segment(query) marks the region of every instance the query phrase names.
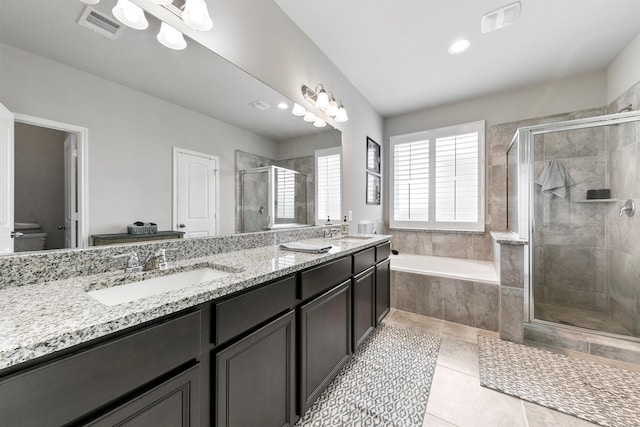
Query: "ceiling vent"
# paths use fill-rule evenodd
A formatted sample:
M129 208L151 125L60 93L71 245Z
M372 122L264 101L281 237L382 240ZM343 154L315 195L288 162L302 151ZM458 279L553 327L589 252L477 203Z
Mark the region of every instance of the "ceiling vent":
M481 25L481 30L483 34L485 34L500 29L513 24L518 20L521 7L520 2L515 2L493 11L489 12L482 16Z
M103 15L91 7L87 6L78 21L80 25L90 29L97 33L102 35L112 40L117 39L123 30L123 26L108 17Z
M252 102L249 105L253 107L263 111L271 108L272 107L263 101L259 100Z

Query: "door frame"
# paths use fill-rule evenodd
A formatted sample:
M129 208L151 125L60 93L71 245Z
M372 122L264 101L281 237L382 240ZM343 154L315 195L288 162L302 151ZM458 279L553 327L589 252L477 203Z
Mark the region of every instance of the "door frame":
M220 166L220 161L218 156L208 154L185 149L173 146L172 163L173 161L172 178L172 231L181 231L178 227L178 187L177 183L178 159L178 153L182 153L205 158L215 161L215 183L214 187L215 195L214 199L216 211L215 214L215 234L220 235L220 190L219 192L220 182L219 172Z
M78 232L77 236L78 248L85 248L89 246L89 220L88 216L89 206L89 199L88 186L89 182L88 167L88 128L61 122L18 113L13 113L15 122L47 128L75 134L77 138L78 164L76 173L77 185L76 189L77 199L77 212Z

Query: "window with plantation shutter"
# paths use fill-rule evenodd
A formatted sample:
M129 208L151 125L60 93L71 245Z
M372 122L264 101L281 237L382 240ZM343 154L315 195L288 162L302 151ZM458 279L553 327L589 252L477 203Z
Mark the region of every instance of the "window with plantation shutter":
M484 231L484 121L471 123L392 137L391 141L390 216L390 228L402 228L446 230Z
M276 216L279 219L295 220L295 173L289 170L276 168Z
M342 218L341 195L341 147L334 147L328 149L318 150L315 152L316 162L316 224L324 224L329 217L333 223L340 223Z

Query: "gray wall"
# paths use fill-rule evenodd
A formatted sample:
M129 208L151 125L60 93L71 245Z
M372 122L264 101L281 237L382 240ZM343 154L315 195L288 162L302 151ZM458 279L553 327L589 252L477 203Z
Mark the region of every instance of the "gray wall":
M127 225L136 220L155 221L161 230L171 229L172 201L172 147L175 146L220 157L220 226L222 234L234 233L235 209L229 201L234 200L234 150L239 149L274 158L277 153L277 144L257 135L192 111L64 65L0 43L0 100L10 111L89 128L89 234L124 232Z
M47 248L52 249L64 248L64 231L58 230L57 226L64 225L65 215L64 145L67 134L63 132L16 122L15 127L15 206L14 213L16 222L30 222L39 223L43 232L47 233Z

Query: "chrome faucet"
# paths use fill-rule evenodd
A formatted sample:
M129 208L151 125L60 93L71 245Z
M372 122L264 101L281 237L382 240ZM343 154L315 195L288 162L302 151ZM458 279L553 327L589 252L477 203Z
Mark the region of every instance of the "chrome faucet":
M326 226L324 230L324 238L328 238L337 236L340 232L340 227L338 226Z
M123 258L127 257L127 263L124 272L127 273L139 272L143 270L143 267L139 263L139 259L135 251L130 253L127 253L113 256L112 258L115 259Z
M168 269L168 263L166 259L166 251L170 250L172 249L159 249L154 253L149 255L146 259L143 267L144 271L155 270L164 270Z

